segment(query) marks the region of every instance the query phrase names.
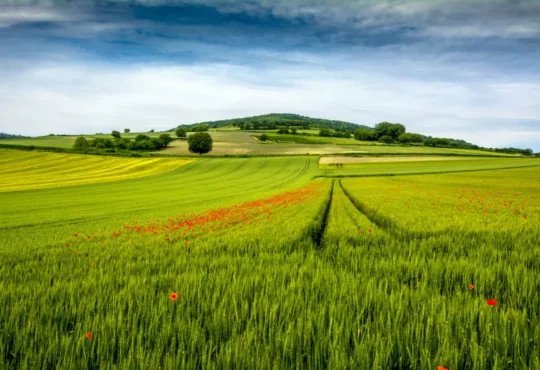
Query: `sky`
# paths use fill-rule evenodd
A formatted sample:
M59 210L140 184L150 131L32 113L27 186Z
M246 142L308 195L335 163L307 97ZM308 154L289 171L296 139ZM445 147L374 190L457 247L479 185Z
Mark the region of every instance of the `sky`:
M341 120L371 126L381 121L400 122L410 131L438 137L460 138L487 147L521 147L540 151L540 1L529 0L247 0L0 0L0 132L28 135L96 133L129 128L133 131L164 130L183 124L272 113L295 113L314 117Z

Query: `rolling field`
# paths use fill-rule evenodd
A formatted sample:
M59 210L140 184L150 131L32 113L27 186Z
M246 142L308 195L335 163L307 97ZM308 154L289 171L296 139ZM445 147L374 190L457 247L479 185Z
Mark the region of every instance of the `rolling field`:
M540 192L540 160L491 158L443 161L362 163L340 169L319 168L319 158L303 156L254 158L202 158L190 162L176 158L168 170L139 177L80 184L73 183L74 167L88 168L89 178L101 179L94 160L115 169L111 158L11 151L0 167L7 179L0 183L0 369L232 369L437 369L438 365L451 369L540 369ZM23 191L15 182L26 177L53 182L55 187L32 189L29 179ZM137 168L140 159L123 159ZM69 172L63 163L73 164ZM56 171L66 169L66 177Z
M70 155L50 153L30 152L22 152L10 150L0 149L0 191L22 190L104 182L162 174L194 161L192 160L157 158L153 159L145 158L130 159L109 157L103 158L84 155Z

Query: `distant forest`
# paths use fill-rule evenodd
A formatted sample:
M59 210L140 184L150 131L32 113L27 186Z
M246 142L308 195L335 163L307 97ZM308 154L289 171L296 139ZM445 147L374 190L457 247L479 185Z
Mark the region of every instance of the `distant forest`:
M0 139L20 139L27 138L26 136L16 135L0 132Z

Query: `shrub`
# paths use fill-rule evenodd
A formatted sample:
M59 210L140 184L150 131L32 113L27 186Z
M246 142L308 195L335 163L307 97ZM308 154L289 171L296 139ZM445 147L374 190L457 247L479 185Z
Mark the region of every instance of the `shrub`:
M378 141L382 143L389 144L393 143L394 141L392 137L388 135L384 135L380 137Z
M178 138L182 138L185 139L187 135L187 134L186 130L182 128L178 128L175 132L175 133Z
M82 136L81 136L77 138L73 146L73 148L77 149L84 148L88 148L90 145L86 138Z

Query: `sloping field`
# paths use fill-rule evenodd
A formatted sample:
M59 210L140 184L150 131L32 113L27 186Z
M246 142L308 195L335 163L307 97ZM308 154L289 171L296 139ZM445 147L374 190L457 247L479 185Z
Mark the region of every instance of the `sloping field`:
M28 152L0 149L0 192L7 191L33 189L106 182L162 174L194 161L189 159L163 158L120 158L35 152Z
M203 158L158 175L100 183L0 193L0 369L94 369L99 368L148 369L437 369L438 364L449 369L540 369L540 299L537 293L540 289L540 167L478 172L360 178L318 178L317 157ZM501 166L518 166L538 164L527 160L485 159L418 163L432 171L471 170ZM369 163L349 174L413 173L419 170L408 163Z

